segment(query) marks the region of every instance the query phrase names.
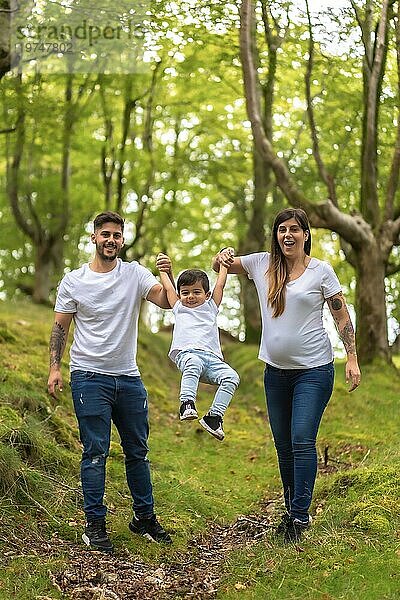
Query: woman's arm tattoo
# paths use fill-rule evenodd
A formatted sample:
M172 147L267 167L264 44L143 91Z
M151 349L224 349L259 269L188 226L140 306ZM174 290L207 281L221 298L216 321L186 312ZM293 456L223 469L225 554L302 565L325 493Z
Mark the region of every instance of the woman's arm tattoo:
M341 339L343 343L347 354L356 354L355 332L350 318L349 318L342 328L338 328L339 334Z
M330 299L330 303L333 311L334 310L337 311L341 309L343 305L343 302L341 298L337 297L332 297L334 298Z
M331 312L337 327L339 335L342 341L347 354L356 354L355 332L343 297L343 294L340 292L327 300L331 310Z
M50 366L60 365L63 352L65 347L66 341L66 334L65 330L61 324L56 321L53 326L51 334L49 347L50 353Z

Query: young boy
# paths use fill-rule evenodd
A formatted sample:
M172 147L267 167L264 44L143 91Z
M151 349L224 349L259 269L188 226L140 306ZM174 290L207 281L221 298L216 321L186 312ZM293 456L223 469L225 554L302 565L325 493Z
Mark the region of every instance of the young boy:
M208 412L199 422L202 427L221 442L225 436L223 429L223 416L240 381L237 372L224 362L220 344L217 323L218 308L221 302L227 277L227 269L221 266L213 292L211 293L207 273L197 269L185 270L178 278L176 291L169 276L171 265L170 258L163 254L158 254L156 265L160 272L160 278L175 317L175 323L169 356L182 373L180 393L180 420L192 420L198 418L195 402L199 381L218 385L213 402Z

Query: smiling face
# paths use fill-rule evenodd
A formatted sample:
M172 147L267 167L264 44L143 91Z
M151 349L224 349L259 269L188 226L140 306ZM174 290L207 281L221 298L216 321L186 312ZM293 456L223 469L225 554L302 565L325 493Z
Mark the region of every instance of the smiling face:
M192 308L202 305L210 296L210 291L206 292L205 291L200 280L192 284L181 285L179 292L179 297L181 301L183 306L187 307Z
M112 222L106 222L91 235L92 242L96 245L96 254L103 262L113 262L118 256L124 243L123 233L120 225Z
M291 259L301 258L305 253L304 246L309 236L309 232L302 229L302 228L294 217L279 224L276 234L277 238L277 241L282 252L285 257Z

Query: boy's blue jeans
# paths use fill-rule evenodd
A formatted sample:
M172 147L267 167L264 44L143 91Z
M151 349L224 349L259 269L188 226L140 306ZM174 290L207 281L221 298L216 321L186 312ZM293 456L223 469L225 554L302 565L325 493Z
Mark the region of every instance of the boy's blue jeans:
M286 508L290 515L303 521L308 521L308 512L311 502L317 470L316 438L322 415L332 393L334 378L333 362L316 368L293 370L278 369L269 365L265 369L264 380L270 424L277 452Z
M147 394L140 377L122 376L113 376L86 371L72 371L71 376L71 388L75 411L79 426L80 437L83 447L81 466L81 478L84 500L84 511L88 521L101 519L105 517L107 510L104 503L106 460L109 453L111 428L111 422L114 422L119 433L125 458L126 477L133 500L133 508L137 517L152 517L154 505L149 463L147 457L148 448L147 443L149 432Z
M209 410L211 414L223 416L240 381L239 375L232 368L216 355L206 351L194 349L180 351L176 358L176 364L182 375L180 394L180 401L184 402L188 400L195 402L196 398L199 381L206 383L218 385L212 404Z

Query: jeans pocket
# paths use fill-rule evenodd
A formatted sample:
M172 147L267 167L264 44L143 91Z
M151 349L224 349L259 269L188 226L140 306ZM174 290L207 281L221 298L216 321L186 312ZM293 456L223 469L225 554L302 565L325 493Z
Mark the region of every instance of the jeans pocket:
M75 370L71 372L70 379L71 383L81 381L86 381L94 378L96 374L95 372L89 371L77 370Z
M325 388L328 394L326 399L325 406L328 402L330 398L333 389L334 381L334 375L335 373L333 363L328 364L324 365L314 368L313 371L318 374L321 384L321 385L325 384Z
M70 386L73 398L75 394L79 391L80 392L85 388L88 382L96 380L95 379L96 372L86 371L72 371L70 378Z

